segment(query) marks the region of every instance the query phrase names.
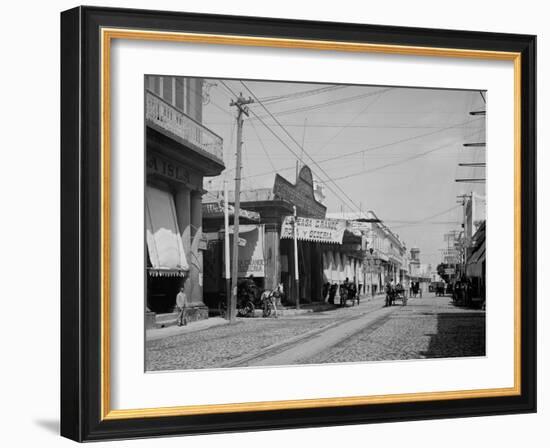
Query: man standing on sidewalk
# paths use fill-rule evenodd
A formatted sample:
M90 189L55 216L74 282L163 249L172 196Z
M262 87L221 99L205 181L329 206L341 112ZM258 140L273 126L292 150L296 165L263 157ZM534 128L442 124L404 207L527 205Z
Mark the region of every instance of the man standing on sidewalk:
M187 325L187 319L185 313L187 306L187 297L184 291L184 288L187 277L184 280L184 281L176 298L176 306L179 312L177 320L177 326Z

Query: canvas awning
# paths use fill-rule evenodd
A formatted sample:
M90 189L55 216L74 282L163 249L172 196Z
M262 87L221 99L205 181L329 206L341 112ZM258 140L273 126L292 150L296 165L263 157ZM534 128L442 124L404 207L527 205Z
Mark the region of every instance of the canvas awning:
M189 268L186 258L180 233L178 227L173 196L168 192L150 186L146 186L145 212L146 224L146 240L149 258L151 265L148 269L151 276L183 276Z
M251 275L255 277L265 277L265 271L264 240L265 225L239 225L239 231L238 260L238 277L247 277ZM234 229L233 225L229 227L230 243L230 263L232 263Z
M224 218L224 208L223 203L217 202L212 202L210 203L202 203L202 209L203 219L214 218ZM239 218L243 218L252 221L256 222L260 222L260 217L259 213L241 208L239 210ZM235 214L233 205L228 204L228 213L229 217L234 217Z
M472 253L467 262L470 263L478 263L483 260L483 259L485 255L485 241L483 241L480 246L476 249L476 251Z
M485 259L486 253L485 241L484 240L468 258L466 265L466 271L468 275L480 277L482 276L482 263Z
M328 282L332 283L335 279L334 270L334 259L332 251L327 251L322 253L323 259L323 281L324 283Z

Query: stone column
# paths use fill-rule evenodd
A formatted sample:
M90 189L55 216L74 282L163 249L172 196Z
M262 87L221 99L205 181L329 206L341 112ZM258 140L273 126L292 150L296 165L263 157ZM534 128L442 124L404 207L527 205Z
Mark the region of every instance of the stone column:
M190 191L186 186L181 186L175 195L175 201L176 213L179 231L181 235L184 250L188 264L191 266L191 221L190 223L191 216L191 202ZM187 297L191 297L192 288L191 281L187 281L185 285L185 293Z
M266 256L265 263L265 289L275 289L280 281L280 268L279 264L280 250L280 242L279 229L276 224L265 224L265 252Z
M188 262L190 265L190 281L192 288L190 297L193 305L204 305L203 300L202 288L203 284L203 257L202 250L199 250L199 246L202 236L202 193L194 191L191 194L191 256Z

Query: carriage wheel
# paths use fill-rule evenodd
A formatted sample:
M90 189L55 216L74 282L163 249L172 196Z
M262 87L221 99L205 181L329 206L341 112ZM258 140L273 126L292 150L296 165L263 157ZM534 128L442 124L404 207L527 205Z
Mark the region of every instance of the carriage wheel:
M273 306L271 300L269 299L265 299L263 302L263 317L266 318L270 316L272 311Z
M249 317L253 316L254 310L255 308L253 303L250 300L246 302L244 308L243 307L244 316Z

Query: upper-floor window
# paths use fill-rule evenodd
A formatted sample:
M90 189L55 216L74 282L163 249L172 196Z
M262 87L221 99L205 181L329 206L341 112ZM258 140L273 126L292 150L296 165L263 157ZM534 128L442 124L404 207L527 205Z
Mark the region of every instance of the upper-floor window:
M163 76L158 76L150 75L146 77L146 88L153 92L157 95L161 97L166 101L185 113L189 114L189 101L188 97L189 93L189 79L183 77Z

